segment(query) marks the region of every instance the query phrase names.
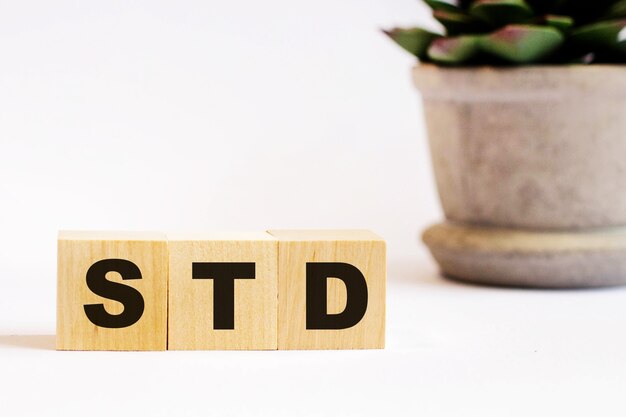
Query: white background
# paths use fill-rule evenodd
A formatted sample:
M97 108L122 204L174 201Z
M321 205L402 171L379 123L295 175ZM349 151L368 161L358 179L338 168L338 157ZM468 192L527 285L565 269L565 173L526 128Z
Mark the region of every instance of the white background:
M224 1L0 1L0 395L0 415L219 415L357 415L623 415L626 405L623 395L626 387L626 290L538 291L476 287L442 280L419 240L420 230L442 217L432 179L419 98L409 79L414 60L381 35L380 28L419 23L436 28L424 6L412 0ZM367 228L378 232L388 240L389 274L387 349L380 351L298 352L194 352L124 353L54 351L56 264L56 232L61 229L205 230L264 230L270 228Z

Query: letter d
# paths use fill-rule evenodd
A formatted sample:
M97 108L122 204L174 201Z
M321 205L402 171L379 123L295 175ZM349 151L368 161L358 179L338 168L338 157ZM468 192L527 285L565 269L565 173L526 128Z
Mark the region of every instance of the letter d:
M367 309L368 299L367 283L364 276L355 266L345 263L319 263L306 263L306 329L344 329L352 327L361 321ZM336 278L342 280L346 286L347 294L346 305L343 312L335 314L328 314L327 303L327 278Z

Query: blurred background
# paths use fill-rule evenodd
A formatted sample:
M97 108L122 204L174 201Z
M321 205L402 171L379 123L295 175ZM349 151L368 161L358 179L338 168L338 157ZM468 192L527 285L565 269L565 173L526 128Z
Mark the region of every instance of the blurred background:
M411 82L410 70L415 60L380 33L382 28L418 24L436 27L426 7L414 0L234 1L230 2L182 1L174 2L150 1L25 1L0 3L0 231L0 260L3 284L11 286L14 299L29 300L37 309L24 308L20 330L31 325L54 329L56 270L56 232L61 229L192 230L264 230L270 228L368 228L387 238L390 264L406 266L427 255L419 240L420 230L441 217L432 177L418 95ZM14 331L8 321L3 330Z

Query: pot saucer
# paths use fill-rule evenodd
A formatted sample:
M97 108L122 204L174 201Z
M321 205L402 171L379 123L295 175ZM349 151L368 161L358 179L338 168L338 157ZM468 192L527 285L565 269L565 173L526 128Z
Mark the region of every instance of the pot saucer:
M423 234L422 238L440 267L443 274L459 280L483 284L543 288L574 288L612 286L626 284L626 228L609 228L573 231L540 231L477 226L446 222L429 227Z

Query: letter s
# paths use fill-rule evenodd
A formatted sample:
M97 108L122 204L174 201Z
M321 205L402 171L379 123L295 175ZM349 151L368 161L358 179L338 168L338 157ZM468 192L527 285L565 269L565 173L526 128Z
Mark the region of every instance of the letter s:
M124 310L118 315L109 314L105 309L103 304L94 304L84 305L84 310L89 320L97 326L108 328L123 328L135 324L142 316L144 309L144 300L140 292L134 288L117 282L108 281L105 276L109 272L118 272L124 280L142 279L141 272L133 262L122 259L104 259L93 264L86 273L86 281L88 288L95 294L105 298L117 301L123 304Z

